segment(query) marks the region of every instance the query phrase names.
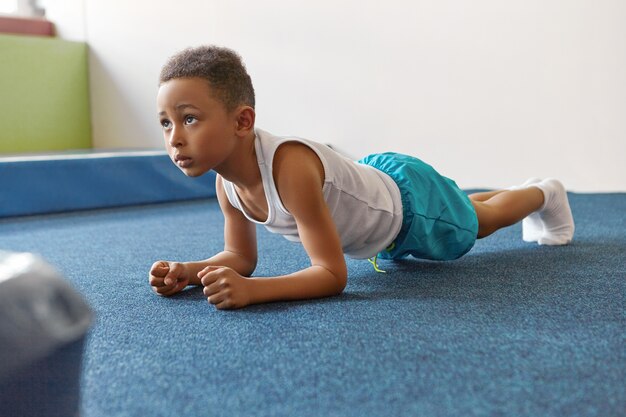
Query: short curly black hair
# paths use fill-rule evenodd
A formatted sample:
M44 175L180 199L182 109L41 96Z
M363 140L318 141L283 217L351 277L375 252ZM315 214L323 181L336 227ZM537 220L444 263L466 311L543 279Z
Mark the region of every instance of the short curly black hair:
M191 78L198 77L206 80L224 104L227 110L231 111L241 104L255 108L255 95L251 79L240 56L234 51L228 48L210 45L185 49L170 57L161 70L159 85L176 78Z

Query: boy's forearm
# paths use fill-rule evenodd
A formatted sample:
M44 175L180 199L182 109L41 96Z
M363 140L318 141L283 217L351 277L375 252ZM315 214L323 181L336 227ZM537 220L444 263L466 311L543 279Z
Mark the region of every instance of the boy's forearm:
M316 265L289 275L276 277L262 278L250 278L250 282L252 297L251 304L264 303L268 302L318 298L336 295L340 294L346 286L346 277L337 275L329 270L321 266Z
M236 253L227 251L223 251L208 259L200 261L184 262L189 280L190 285L201 285L200 279L197 277L198 272L208 266L226 266L234 270L242 276L250 276L254 271L256 264L240 255Z

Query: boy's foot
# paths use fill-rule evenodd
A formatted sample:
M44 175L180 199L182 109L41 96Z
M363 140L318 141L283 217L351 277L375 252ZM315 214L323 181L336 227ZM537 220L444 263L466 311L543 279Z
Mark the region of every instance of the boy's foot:
M531 185L541 189L544 194L544 205L535 213L539 217L543 230L537 241L541 245L563 245L568 244L572 240L575 228L570 206L568 200L567 193L562 183L555 179L550 178ZM529 229L529 235L533 235L538 230L534 229Z
M544 228L538 211L537 211L524 218L522 223L523 233L523 240L527 242L538 242L544 233ZM529 178L526 182L519 186L510 187L509 190L516 190L528 188L530 186L541 182L541 179L537 178Z

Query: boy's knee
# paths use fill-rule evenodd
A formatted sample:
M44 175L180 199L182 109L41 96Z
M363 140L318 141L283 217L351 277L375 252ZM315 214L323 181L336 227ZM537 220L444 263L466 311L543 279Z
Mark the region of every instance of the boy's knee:
M488 236L495 232L499 228L492 227L494 226L481 224L479 223L479 228L477 236L478 239L480 239Z
M495 220L493 211L485 204L482 202L471 200L472 203L476 212L477 217L478 221L478 231L477 238L483 238L495 232L498 228L497 222L493 220Z

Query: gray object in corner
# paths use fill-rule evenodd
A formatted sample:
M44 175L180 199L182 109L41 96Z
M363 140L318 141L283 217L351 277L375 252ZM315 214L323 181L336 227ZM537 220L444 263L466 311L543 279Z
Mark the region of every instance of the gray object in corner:
M57 271L39 257L29 253L0 252L0 416L77 416L79 412L79 383L85 335L92 322L92 311L84 300L60 275Z

